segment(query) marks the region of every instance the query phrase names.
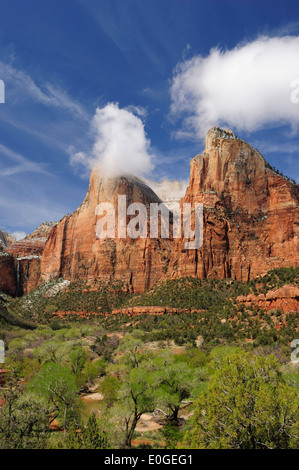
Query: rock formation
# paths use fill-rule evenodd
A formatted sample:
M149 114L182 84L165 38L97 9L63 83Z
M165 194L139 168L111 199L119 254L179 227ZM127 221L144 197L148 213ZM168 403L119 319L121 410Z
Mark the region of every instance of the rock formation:
M142 202L148 208L150 203L161 203L159 197L141 180L128 176L118 178L102 179L96 170L92 172L88 192L81 206L71 215L65 217L55 226L40 227L35 234L7 248L6 258L0 261L0 288L4 285L3 274L6 269L8 291L13 291L11 256L15 259L15 289L19 294L30 291L40 283L59 277L72 281L85 280L91 284L97 280L111 281L120 279L130 291L140 293L151 287L161 279L188 276L203 278L231 278L242 281L247 281L274 268L299 265L299 186L273 170L258 151L229 131L214 127L207 134L206 147L202 155L195 156L191 161L189 185L180 203L202 203L204 208L203 246L196 250L185 250L184 239L149 238L149 233L144 239L118 238L118 217L117 204L119 195L126 195L127 203ZM96 235L96 227L100 217L96 212L97 204L109 202L116 208L116 236L100 240ZM124 223L128 224L132 216L127 216Z
M0 229L0 248L5 248L8 246L12 245L16 240L14 236Z
M3 252L0 252L0 291L8 294L12 296L16 295L16 279L15 264L13 256L7 254Z
M191 162L189 186L182 202L193 203L202 203L204 208L204 242L200 250L184 250L182 241L177 241L175 250L173 250L168 275L173 278L189 275L204 278L208 277L231 278L243 281L249 280L274 268L299 265L299 187L273 170L260 153L242 140L237 138L231 131L225 131L215 127L207 133L205 150L202 155L195 156Z
M243 296L239 296L237 299L238 302L246 307L255 307L264 309L268 311L275 310L279 310L286 313L298 311L299 309L299 288L295 286L291 285L286 285L282 287L268 292L265 294L257 294L259 295L250 294Z
M122 281L131 290L135 292L142 292L152 286L166 274L171 247L171 241L164 239L151 239L149 235L145 238L134 239L130 238L118 238L118 195L126 195L128 205L132 203L142 203L148 208L150 203L162 203L157 195L145 184L141 180L127 176L116 178L102 179L95 169L91 176L88 193L83 203L72 215L61 220L52 230L41 259L41 272L42 280L46 281L56 277L63 277L72 281L81 280L86 280L92 283L95 280L110 281L114 279ZM96 225L100 217L96 213L96 209L99 203L112 203L116 211L116 238L100 239L96 236ZM123 222L126 226L130 220L128 216Z
M46 242L52 229L56 224L57 226L57 222L43 222L39 227L30 234L26 236L24 240L38 240Z
M23 239L17 241L15 240L4 250L8 253L14 255L14 257L18 258L30 256L41 256L46 242L52 229L58 222L45 222L40 225L37 229Z
M3 247L4 253L0 253L0 290L14 296L19 296L27 293L36 288L40 283L40 258L51 230L56 224L56 222L45 222L39 226L36 230L22 240L16 241L14 237L0 230L0 237L3 241Z

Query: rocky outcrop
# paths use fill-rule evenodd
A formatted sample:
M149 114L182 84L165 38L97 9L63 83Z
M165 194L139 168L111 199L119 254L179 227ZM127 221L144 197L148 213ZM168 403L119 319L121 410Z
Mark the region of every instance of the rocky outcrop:
M5 250L7 253L11 254L16 258L32 256L40 256L43 252L46 242L52 229L58 222L44 222L35 230L32 233L21 240L15 241L8 246Z
M119 309L115 309L110 313L98 311L94 312L84 311L56 311L52 313L53 317L65 318L66 317L70 318L71 317L88 318L93 316L97 316L122 315L126 315L131 317L138 316L146 314L147 315L176 315L189 313L196 314L204 312L204 310L194 309L188 309L167 307L147 306L140 306L138 307L128 307Z
M41 256L45 246L46 240L37 240L33 239L28 240L24 239L23 240L17 241L12 245L9 247L5 249L5 252L12 255L16 258L19 258L29 256Z
M173 278L189 275L203 278L208 277L231 278L243 281L249 280L274 268L299 265L299 195L298 186L272 170L260 153L242 140L237 138L231 131L225 131L214 127L207 133L205 150L202 155L197 155L191 162L189 186L181 203L202 203L204 208L204 231L203 244L200 250L185 250L181 240L177 241L170 263L169 276Z
M269 311L274 310L279 310L285 313L287 313L299 311L299 288L295 286L291 285L286 285L282 287L268 292L265 294L258 294L260 295L249 294L245 296L239 296L237 299L238 302L246 307L250 307L251 308L255 307Z
M230 278L245 282L274 268L294 266L299 265L299 187L273 170L258 151L229 131L214 127L207 134L206 147L202 155L195 156L191 161L189 185L180 203L203 203L203 245L195 250L185 248L185 239L150 238L148 228L146 237L137 239L118 237L118 215L117 204L119 195L126 195L128 205L135 202L142 202L148 208L151 202L161 203L159 197L141 180L128 176L104 179L94 170L91 176L88 193L80 207L71 215L64 217L57 225L40 227L33 236L29 236L6 249L16 260L17 292L27 292L44 281L60 277L71 281L86 280L90 284L98 280L106 281L121 280L129 291L140 293L146 290L162 279L172 279L188 276L203 278ZM96 212L97 204L109 202L116 208L116 236L104 239L98 238L96 234L97 224L101 217ZM167 203L173 204L182 187L171 186L172 192ZM157 187L162 195L169 186L169 181ZM132 216L127 216L120 226L128 224Z
M2 246L2 249L13 244L16 240L14 236L0 229L0 249Z
M189 313L196 314L204 312L204 310L183 308L168 307L146 306L138 306L136 307L129 307L118 309L112 310L112 315L119 315L117 314L132 316L137 316L145 314L148 315L177 315Z
M36 288L40 285L41 274L40 265L40 256L29 255L29 256L22 257L15 259L15 269L17 274L17 278L16 295L21 296L30 292Z
M56 224L56 222L45 222L38 227L34 232L23 239L18 241L7 233L2 231L0 233L0 239L5 241L2 244L4 252L0 261L0 291L4 292L13 296L18 296L26 294L37 287L40 283L40 258L42 254L48 237L52 229Z
M88 193L82 205L70 216L66 217L53 228L45 247L41 260L41 278L45 281L58 277L63 277L72 281L86 280L91 283L96 280L110 281L114 279L122 281L127 288L135 292L142 292L152 286L166 274L171 248L171 240L161 239L151 239L148 232L146 238L133 239L129 238L118 238L118 195L126 195L127 204L141 202L148 208L151 202L161 203L160 199L148 186L138 179L129 176L117 178L102 179L95 169L91 176ZM96 232L97 223L100 218L96 210L99 203L111 203L116 210L115 215L116 238L101 239L97 237ZM127 226L132 217L127 216L121 224Z
M2 252L0 252L0 292L3 292L13 296L16 294L16 276L14 260L12 256Z
M30 234L26 236L24 240L38 240L46 242L52 229L56 224L57 226L57 222L43 222L39 227Z

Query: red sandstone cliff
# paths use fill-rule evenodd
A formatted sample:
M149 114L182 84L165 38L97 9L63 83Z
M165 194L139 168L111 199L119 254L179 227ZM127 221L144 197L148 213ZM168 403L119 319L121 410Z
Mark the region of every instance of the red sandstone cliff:
M264 309L268 311L275 310L280 310L285 313L294 312L299 310L299 288L295 286L291 285L286 285L277 289L267 292L267 294L260 294L258 295L250 294L243 296L238 296L237 301L247 307L255 307Z
M0 248L6 248L6 247L11 245L16 242L16 240L14 236L0 229Z
M145 238L135 239L128 238L124 239L120 238L100 239L96 236L96 224L100 218L96 213L97 204L109 202L117 209L118 203L118 195L126 195L128 204L135 202L141 202L148 207L151 202L161 203L157 196L149 187L139 180L131 177L101 179L97 172L92 171L88 193L82 205L70 216L63 219L52 230L41 259L41 266L42 280L46 281L56 277L63 277L72 281L79 280L86 280L90 282L97 279L108 281L115 279L123 281L133 292L142 292L149 288L165 275L172 243L168 240ZM118 227L116 222L116 235ZM116 209L116 221L118 214Z
M259 152L234 135L231 131L224 131L215 127L207 133L205 150L202 155L197 155L191 162L189 186L181 203L204 203L204 242L200 250L184 250L182 241L177 241L172 254L168 275L174 278L188 275L201 277L230 277L242 281L246 281L273 268L299 265L299 195L298 186L273 171Z
M16 276L15 269L14 258L6 253L0 252L0 292L3 292L13 296L16 294Z
M45 246L48 237L53 226L55 226L57 222L47 222L42 224L32 233L22 240L16 241L15 238L5 232L0 231L0 242L2 239L2 246L5 253L0 253L0 290L13 296L26 294L36 288L40 283L40 258Z
M44 281L58 277L63 277L72 281L86 280L91 283L95 280L121 280L133 292L142 292L164 278L178 278L184 276L231 278L246 281L273 268L299 265L299 187L273 171L259 152L230 132L213 127L207 134L205 151L191 160L189 187L181 203L204 203L204 234L202 247L198 250L185 250L184 240L152 239L148 237L134 240L113 238L101 240L96 237L95 228L100 217L96 215L96 206L102 202L110 202L117 208L117 195L127 195L127 203L141 202L148 206L152 202L161 202L155 193L141 181L130 177L113 178L104 180L93 170L88 192L83 204L70 216L65 217L52 229L44 248L34 237L18 242L7 250L18 260L15 264L15 276L18 293L25 293ZM13 290L9 258L1 262L7 273L9 289ZM4 271L0 266L0 282Z

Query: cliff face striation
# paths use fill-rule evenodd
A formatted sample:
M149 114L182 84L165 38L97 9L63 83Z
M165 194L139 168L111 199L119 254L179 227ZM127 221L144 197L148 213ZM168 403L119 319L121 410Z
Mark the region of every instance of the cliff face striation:
M14 291L12 280L14 276L19 294L30 291L40 283L59 277L72 281L85 280L91 284L98 280L110 281L121 280L129 291L140 293L151 287L161 279L188 276L203 278L230 278L242 281L247 281L274 268L299 265L299 187L274 171L258 151L229 131L214 127L207 133L205 150L202 155L195 156L191 161L189 185L180 203L203 203L203 245L197 250L185 250L185 239L150 238L148 229L145 238L118 238L118 195L126 195L127 204L142 202L148 209L150 203L161 203L160 199L142 180L129 176L104 179L94 170L91 175L90 184L85 200L73 214L65 217L57 225L41 227L36 234L6 248L7 253L1 262L7 271L9 290ZM96 209L99 203L111 203L116 210L116 236L104 239L98 238L96 234L97 223L101 218ZM129 223L133 216L126 216L120 228ZM11 258L14 258L14 274L11 268ZM0 266L0 279L3 279L3 270Z
M189 275L204 278L208 277L231 278L246 281L275 268L299 265L299 186L273 171L259 152L231 132L214 127L207 133L205 150L202 155L195 156L191 162L189 186L181 203L202 203L204 208L204 231L203 244L200 250L184 250L181 240L176 242L176 247L173 251L168 275L173 278Z
M148 237L139 239L125 238L118 238L118 195L126 195L127 205L134 203L142 203L148 208L150 203L162 203L157 195L145 184L141 180L128 176L117 178L102 179L95 169L91 176L88 193L83 203L70 217L66 217L53 228L45 247L41 260L41 279L46 281L56 277L63 277L72 281L85 280L92 282L99 279L105 281L120 280L131 290L135 292L142 292L154 284L166 274L171 247L171 241L162 239L151 239L147 229ZM101 203L111 203L115 209L115 232L116 238L101 239L97 237L96 232L97 221L101 218L97 213L97 206ZM130 217L127 216L123 222L125 226L129 223Z
M14 260L12 256L0 251L0 291L12 296L16 295L16 276Z
M40 283L40 258L43 252L46 242L51 230L56 224L56 222L45 222L38 227L34 232L23 239L16 241L15 238L5 232L0 232L0 237L7 242L2 244L2 253L0 253L0 290L14 296L19 296L27 293L36 288ZM4 234L2 238L1 234Z

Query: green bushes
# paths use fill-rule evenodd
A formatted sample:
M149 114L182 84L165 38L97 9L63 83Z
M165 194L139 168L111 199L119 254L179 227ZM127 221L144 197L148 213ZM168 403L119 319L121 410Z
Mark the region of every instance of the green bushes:
M280 372L278 363L273 356L253 356L243 353L226 356L214 363L215 372L212 376L207 389L197 401L194 415L191 420L191 428L186 434L183 445L188 448L206 448L255 449L283 449L299 447L299 398L297 390L285 384Z

